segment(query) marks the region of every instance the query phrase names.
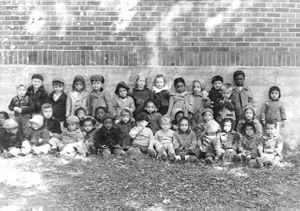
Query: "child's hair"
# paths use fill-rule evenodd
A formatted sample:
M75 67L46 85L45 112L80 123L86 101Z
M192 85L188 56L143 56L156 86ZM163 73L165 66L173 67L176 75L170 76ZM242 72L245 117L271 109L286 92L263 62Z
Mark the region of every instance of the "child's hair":
M245 73L241 70L236 70L233 75L233 79L234 78L239 75L243 75L245 79Z
M224 83L222 86L222 91L229 90L231 92L232 92L232 88L233 89L231 84L229 83Z
M272 86L271 88L270 86L269 93L269 97L271 100L271 92L274 91L278 91L279 93L278 100L281 96L281 92L279 87L277 86Z
M138 74L135 78L135 88L139 87L138 86L138 84L137 83L140 78L145 78L145 88L147 88L148 84L148 78L140 74Z
M204 87L203 88L203 84L198 80L194 80L192 84L192 92L194 88L194 84L197 83L201 84L200 85L201 91L202 91Z
M217 81L219 81L223 83L223 77L219 75L217 75L213 77L211 81L212 84Z
M95 115L98 111L99 110L101 109L104 110L105 113L108 113L108 111L107 107L99 106L101 107L97 107L95 110Z
M155 87L156 80L159 78L163 78L164 80L164 84L166 84L166 79L164 75L160 74L159 74L155 76L154 81L154 85Z
M24 87L26 91L27 87L23 84L21 84L17 86L17 91L20 87Z
M75 83L78 82L82 82L83 86L83 91L86 87L85 83L85 79L82 77L84 76L79 75L75 76L75 77L73 81L72 88L74 92L75 88Z
M221 120L221 128L224 132L224 127L225 123L230 122L231 124L231 130L229 131L232 131L235 126L235 121L233 119L229 118L224 118L226 119Z
M9 114L8 113L4 111L0 111L0 116L2 114L3 115L5 119L9 119Z
M174 118L175 123L177 120L177 116L180 114L183 114L184 116L184 112L181 110L180 110L176 112L174 117L175 119ZM178 123L179 122L177 122L177 123Z
M245 133L247 127L253 127L251 128L255 131L253 132L256 133L256 129L254 123L250 122L247 122L243 124L242 127L242 131L245 135Z
M80 111L84 111L85 115L86 114L86 110L83 108L81 107L75 110L75 116L78 116L79 112Z
M177 84L181 82L182 83L185 85L185 80L181 77L177 78L175 78L174 83L175 88Z
M162 116L159 120L159 124L161 125L163 123L167 123L171 124L172 122L171 117L167 115Z
M277 121L275 120L268 120L267 122L266 120L266 125L274 125L275 129L277 126Z
M126 84L126 83L122 81L123 82L119 82L117 85L116 89L115 90L115 94L118 96L120 96L119 91L120 88L123 88L127 90L127 95L131 94L129 93L130 89Z
M91 122L94 127L96 123L96 120L92 117L90 116L86 116L83 121L83 125L85 122Z

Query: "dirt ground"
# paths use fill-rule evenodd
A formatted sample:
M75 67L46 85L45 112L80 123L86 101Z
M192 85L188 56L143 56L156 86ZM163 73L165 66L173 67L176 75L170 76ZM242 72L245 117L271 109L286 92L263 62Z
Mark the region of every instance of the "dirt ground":
M256 169L240 164L233 164L225 166L220 163L209 166L199 163L195 164L185 163L173 163L152 159L145 157L138 161L127 158L122 158L113 157L107 161L98 156L68 160L48 155L37 157L30 156L7 159L0 158L0 210L17 210L21 209L40 210L56 208L60 209L67 208L85 209L96 208L117 208L130 209L161 210L177 208L187 209L192 208L218 209L237 208L267 209L280 208L300 208L300 154L290 153L286 158L284 167L279 167Z

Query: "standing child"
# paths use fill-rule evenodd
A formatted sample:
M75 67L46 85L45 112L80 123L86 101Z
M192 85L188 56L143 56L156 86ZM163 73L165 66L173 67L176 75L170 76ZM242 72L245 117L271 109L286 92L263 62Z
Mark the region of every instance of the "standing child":
M42 114L44 118L44 127L48 129L50 131L50 135L51 137L55 137L60 136L58 135L62 133L61 128L60 121L53 116L53 108L51 104L47 103L43 105L42 106Z
M254 100L253 98L252 91L244 84L245 78L245 74L242 70L238 70L234 72L233 76L235 83L237 87L233 88L232 97L232 102L234 105L236 117L236 122L239 122L243 117L243 108L248 105L253 105Z
M148 126L152 131L154 135L160 128L159 125L159 120L162 116L161 113L158 112L158 103L152 98L148 98L145 102L145 112L149 117L150 122L149 122Z
M25 95L26 93L26 87L22 84L17 87L17 96L14 97L11 101L9 106L9 110L14 111L15 117L16 122L17 122L19 127L19 131L25 136L28 135L29 127L29 120L31 117L31 115L34 110L34 104L32 100L29 96Z
M51 147L49 143L50 135L50 134L49 130L45 128L43 124L44 122L44 117L41 115L36 115L32 116L34 117L28 121L31 123L29 132L22 144L22 146L21 151L19 155L21 156L25 156L31 152L34 154L32 155L47 154L49 152Z
M64 79L60 78L61 77L57 77L52 80L53 89L55 90L49 95L49 103L52 105L53 109L53 117L59 120L61 125L61 128L63 128L63 125L66 118L66 106L67 96L65 92L64 91L64 86L65 82Z
M135 88L133 88L132 97L134 101L135 105L135 109L136 108L133 114L135 116L144 110L144 103L147 98L151 96L152 91L147 87L148 81L148 80L145 76L141 75L137 75L135 82Z
M235 121L236 119L234 107L234 105L232 102L232 88L231 84L227 83L224 83L222 87L222 97L219 101L216 106L218 107L219 112L216 120L219 122L226 118L230 118Z
M108 113L103 116L103 127L99 129L100 130L96 132L95 139L95 143L96 147L100 152L103 156L104 158L108 158L111 154L119 155L123 155L125 153L120 145L121 138L120 136L120 132L114 125L114 116Z
M256 136L256 129L254 124L252 123L254 122L247 122L243 125L242 130L244 135L245 134L243 137L242 136L238 145L238 155L233 159L236 161L241 161L245 163L254 161L253 159L256 159L259 155L257 148L262 141L261 136L260 138L257 134Z
M245 135L242 130L243 125L247 122L252 122L254 124L256 132L256 136L257 135L261 137L262 135L262 126L259 121L255 118L255 108L253 106L247 105L249 106L245 106L244 111L244 115L243 119L238 122L237 127L237 131L241 133L243 134L241 135Z
M90 106L88 98L90 92L86 91L85 81L82 75L77 75L74 79L72 87L72 91L68 94L66 105L66 118L75 114L75 110L81 107L85 109L86 111L87 114Z
M160 126L162 129L157 131L155 134L154 139L161 143L162 146L164 150L164 152L162 156L163 159L166 159L168 155L171 161L175 159L175 153L174 149L173 142L174 131L172 130L171 129L172 124L171 123L172 121L170 116L165 115L161 117L159 121L160 122Z
M191 100L191 96L189 92L185 91L185 82L183 78L177 78L174 80L174 84L176 91L175 93L170 95L169 106L168 110L167 115L171 116L172 119L174 119L176 111L177 113L178 109L180 109L184 112L184 116L187 117L188 116L188 112L193 112L193 106Z
M168 86L166 84L166 77L161 74L159 74L155 76L154 80L154 84L152 93L152 97L158 104L158 108L160 109L157 111L163 115L167 113L169 107L169 103L170 93L168 90Z
M118 82L116 89L115 88L115 93L118 97L117 98L114 106L115 112L115 116L118 117L120 116L120 113L123 108L128 108L133 112L135 111L135 107L133 99L129 95L130 88L124 83L126 82L120 82L119 84Z
M103 107L99 106L101 107L97 107L95 111L95 117L94 117L96 121L96 123L95 127L98 131L103 125L103 121L102 119L105 114L108 113L107 107Z
M235 132L233 129L235 125L234 122L234 120L230 118L226 118L221 121L221 125L222 131L220 135L221 147L222 148L223 162L232 162L235 155L237 155L238 144L241 137L239 133Z
M103 89L103 85L105 81L104 77L100 75L92 75L90 79L92 85L93 91L89 94L90 110L91 116L95 116L96 111L95 113L96 108L101 107L106 107L109 113L113 114L114 113L113 109L112 100L109 92L108 92Z
M213 86L209 92L209 97L211 101L211 109L212 109L214 113L214 117L216 120L219 109L217 105L220 100L221 100L222 96L222 91L223 77L219 75L217 75L212 78L211 82Z
M196 147L196 136L195 132L190 129L189 120L187 117L182 117L179 122L179 126L178 130L174 132L173 141L173 143L175 151L176 157L175 155L176 160L181 160L186 161L195 162L199 159L196 158L199 156L199 151Z
M196 124L198 124L203 121L201 117L203 116L201 114L204 109L207 108L211 107L211 101L208 97L208 93L204 90L202 90L202 85L200 81L199 80L195 80L194 82L193 80L192 87L193 91L191 96L193 109L193 117L195 120Z
M136 158L139 158L142 153L147 153L151 156L156 157L161 157L163 154L163 148L161 144L157 141L154 138L152 130L149 128L147 128L148 122L149 124L149 119L148 115L144 113L139 113L136 117L137 126L131 129L129 133L130 137L133 139L132 143L132 147L127 150L126 155L132 156Z
M282 161L283 157L282 153L283 145L284 141L281 135L276 133L276 129L277 123L275 120L271 120L266 122L266 136L263 136L262 142L258 144L258 152L260 156L260 157L257 158L257 167L264 165L270 166L277 165Z
M279 100L281 96L281 92L279 87L277 86L271 86L269 90L269 100L262 106L261 119L262 124L265 125L266 121L277 121L277 126L276 128L278 134L280 130L280 126L283 127L285 126L286 116L285 108L281 101Z
M120 115L120 119L119 123L116 124L117 129L120 131L121 141L122 142L121 146L124 150L128 150L130 148L131 142L131 138L129 134L130 130L134 127L135 127L135 122L133 118L131 117L133 116L131 110L128 108L123 108L121 111Z
M221 145L220 140L220 134L219 130L220 126L219 125L216 121L212 120L210 120L210 121L206 123L204 132L200 137L198 141L198 145L200 150L200 158L204 158L206 163L208 164L212 164L215 160L217 161L220 157L222 153Z
M83 132L85 140L84 142L87 149L90 155L91 154L97 154L97 151L95 145L95 135L97 131L95 127L96 121L93 117L87 116L83 121Z
M45 89L43 84L44 80L43 76L39 74L34 74L31 79L32 85L28 87L26 94L28 96L31 98L34 104L34 114L40 114L41 112L41 106L48 101L48 95Z

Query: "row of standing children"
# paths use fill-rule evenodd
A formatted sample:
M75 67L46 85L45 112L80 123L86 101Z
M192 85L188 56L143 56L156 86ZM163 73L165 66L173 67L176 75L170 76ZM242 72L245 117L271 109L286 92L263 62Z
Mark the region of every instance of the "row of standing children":
M155 77L153 91L147 87L147 79L139 74L136 80L136 86L130 95L130 88L123 82L118 83L115 92L117 97L114 104L108 91L103 91L104 77L100 75L93 75L90 79L93 90L90 94L86 89L85 82L83 76L76 76L73 81L72 90L68 95L64 93L65 81L61 78L55 78L52 82L54 91L48 96L43 84L43 76L35 73L32 77L32 84L28 89L23 85L19 85L17 89L18 95L11 100L9 109L15 112L15 122L11 120L2 123L3 127L1 135L18 125L18 132L14 131L21 141L21 149L8 154L15 155L25 155L31 152L35 154L60 151L75 147L80 154L89 154L99 151L105 156L111 153L120 154L136 155L145 152L164 158L169 156L171 160L187 160L194 161L203 156L208 164L221 157L226 161L237 160L249 160L249 152L246 157L241 155L243 143L248 143L248 149L255 148L257 156L253 155L251 158L259 157L258 149L259 143L264 143L265 136L262 137L262 127L260 123L255 117L252 92L248 87L244 85L245 75L243 71L239 70L234 72L233 76L236 88L227 83L223 83L223 78L219 75L212 78L213 87L208 93L203 89L203 85L199 80L195 80L192 85L192 93L186 91L186 85L183 78L178 78L174 80L175 93L170 94L166 82L166 78L160 74ZM280 87L272 86L269 92L269 100L262 106L261 121L266 126L275 125L277 133L272 135L280 138L275 145L282 145L282 137L278 134L280 125L284 126L286 117L284 108L280 100ZM246 133L252 125L259 141L249 141L250 135ZM225 130L225 126L231 122L230 130ZM235 147L228 148L228 142ZM281 153L276 154L282 159ZM268 127L265 134L268 135ZM234 132L235 128L239 133ZM32 114L36 114L31 119ZM222 126L220 129L219 122Z

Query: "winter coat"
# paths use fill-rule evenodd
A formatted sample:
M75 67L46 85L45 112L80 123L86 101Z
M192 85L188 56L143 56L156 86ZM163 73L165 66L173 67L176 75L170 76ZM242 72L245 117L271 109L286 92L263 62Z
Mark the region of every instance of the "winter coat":
M134 101L135 105L136 108L134 112L134 116L135 116L141 112L143 111L143 107L146 100L146 99L150 97L152 92L149 88L144 88L143 90L137 89L139 88L134 88L132 93L132 97Z
M32 128L29 129L29 133L25 139L27 139L32 145L37 146L41 146L48 143L50 139L50 131L42 126L42 127L38 128L40 129L35 130ZM42 139L42 142L39 141L39 139Z
M106 107L109 113L114 114L113 106L112 101L112 99L109 93L110 92L105 91L97 92L93 90L89 95L90 115L95 116L95 112L96 108L101 107Z
M46 128L52 133L60 134L62 133L61 128L60 121L57 119L53 117L49 118L51 119L44 119L44 124L45 128Z
M58 121L64 121L66 118L66 107L67 97L66 93L63 92L55 102L54 97L54 93L56 92L52 92L49 97L49 102L53 107L53 116L58 119L60 120Z
M89 101L89 92L84 90L78 96L76 95L80 92L75 91L71 91L68 95L67 97L66 108L66 115L67 117L75 114L75 110L79 108L82 108L86 110L86 114L89 115L90 104Z
M41 113L41 108L44 103L48 102L48 95L43 84L35 93L32 85L28 87L26 94L28 96L31 98L34 104L34 114Z
M15 116L17 117L21 115L21 116L27 114L31 114L34 110L34 104L32 100L29 96L27 96L20 98L17 96L15 96L11 101L9 105L9 109L10 111L14 111L14 107L18 107L22 109L21 113L15 112L14 113Z
M284 120L286 120L286 113L285 108L281 101L279 100L277 101L269 100L262 106L261 119L261 120L265 121L274 120L278 122L280 122Z
M95 139L95 145L97 149L100 149L104 147L105 146L111 149L113 148L120 143L121 138L120 136L120 132L117 128L113 127L109 130L108 130L103 127L96 132Z

